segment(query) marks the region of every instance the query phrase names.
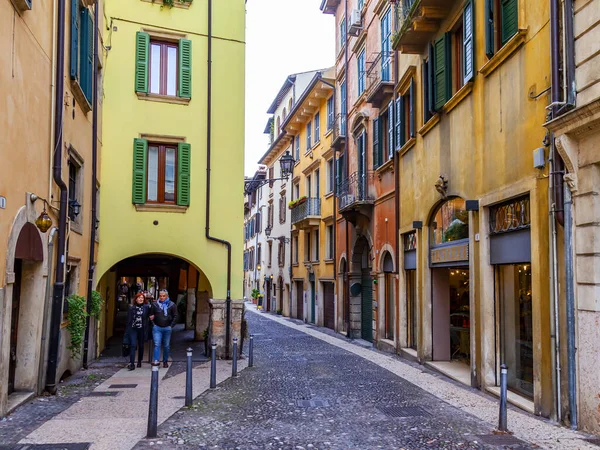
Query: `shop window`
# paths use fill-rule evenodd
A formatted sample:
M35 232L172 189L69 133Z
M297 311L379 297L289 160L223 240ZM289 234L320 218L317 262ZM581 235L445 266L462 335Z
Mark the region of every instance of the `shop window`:
M416 270L406 270L406 285L407 307L407 346L415 350L417 349L417 294Z
M437 245L449 242L468 238L469 226L469 215L465 208L465 201L460 198L454 198L449 200L438 209L431 227L432 231L432 245Z

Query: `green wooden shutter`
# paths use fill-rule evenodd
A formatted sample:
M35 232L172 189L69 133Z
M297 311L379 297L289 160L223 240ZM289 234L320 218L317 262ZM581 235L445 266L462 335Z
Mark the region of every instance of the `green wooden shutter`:
M470 82L474 75L474 61L475 57L474 50L474 10L473 1L469 0L466 4L463 10L463 63L464 83Z
M380 141L379 136L379 126L380 118L374 118L373 123L373 143L372 147L373 157L373 168L375 169L380 166L379 149L380 145L379 144Z
M401 132L402 123L401 119L402 101L402 96L400 96L396 99L396 103L395 112L396 110L395 119L396 133L395 140L395 147L397 151L402 147Z
M86 98L91 105L93 98L93 70L94 66L93 62L94 54L94 26L93 17L88 8L84 8L84 13L82 16L82 24L85 24L85 29L82 28L81 51L81 58L80 62L81 68L81 72L80 84Z
M136 32L136 57L135 80L135 91L138 92L147 94L149 92L148 85L149 53L150 41L150 37L148 33L140 32Z
M390 159L393 157L394 145L394 102L393 97L389 104L388 109L388 131L387 129L388 135L388 156ZM382 160L383 162L383 157Z
M183 206L189 206L190 202L190 171L191 145L188 143L178 143L178 162L177 185L177 204Z
M494 54L494 43L495 39L494 30L494 0L485 0L485 34L486 50L486 54L490 59Z
M88 69L88 50L89 46L88 42L89 36L89 10L85 7L81 9L80 18L80 27L79 50L79 85L87 100L88 93L87 90Z
M79 29L80 23L79 4L79 0L71 0L71 32L70 53L70 76L72 80L77 80L79 76Z
M148 143L146 139L138 139L134 139L133 158L133 176L132 199L132 203L137 204L144 204L146 201L147 177L147 165Z
M401 147L405 144L407 139L406 138L405 125L406 121L405 112L405 96L401 96L400 99L400 106L399 110L400 122L400 145Z
M431 43L429 46L429 53L427 65L427 87L428 93L426 103L430 116L435 113L435 75L434 69L435 65L434 63L435 57L434 47Z
M448 75L451 71L448 65L447 50L447 34L435 41L434 48L434 106L436 111L442 108L446 102L448 98L447 94L448 90Z
M502 31L501 30L502 45L506 44L518 31L518 0L501 0L501 9Z
M410 108L409 113L410 115L409 120L410 120L409 124L409 128L410 138L415 138L415 114L416 96L414 79L411 79L409 91L409 96Z
M178 96L182 98L191 98L192 87L191 83L192 65L192 52L191 54L192 41L185 39L179 39L179 89Z

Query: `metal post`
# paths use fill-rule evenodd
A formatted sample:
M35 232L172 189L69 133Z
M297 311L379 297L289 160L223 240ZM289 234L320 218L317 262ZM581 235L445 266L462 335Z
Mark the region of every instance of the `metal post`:
M233 351L232 370L232 377L236 377L237 375L237 338L233 338Z
M249 350L249 358L248 367L253 367L253 349L254 345L253 342L254 338L253 335L250 335Z
M148 417L147 438L155 438L157 435L158 407L158 393L159 371L159 362L155 360L152 364L151 387L150 391L149 412Z
M212 389L216 388L216 351L217 345L216 343L212 343L211 348L211 363L210 384L210 388Z
M499 422L498 431L503 432L508 432L507 425L507 373L508 367L504 364L502 364L501 367L500 386L501 384L500 401Z
M188 347L187 352L187 359L186 382L185 406L191 406L193 402L192 397L192 391L193 387L192 380L192 349Z

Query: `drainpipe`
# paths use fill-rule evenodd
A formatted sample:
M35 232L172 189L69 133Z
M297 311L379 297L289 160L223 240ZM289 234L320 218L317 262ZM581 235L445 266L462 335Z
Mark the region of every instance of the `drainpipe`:
M45 318L50 316L51 297L51 275L53 267L54 240L58 228L53 227L50 232L48 238L48 262L45 294L44 298L43 317ZM46 363L47 349L47 337L49 324L45 319L42 326L42 335L40 345L40 354L38 372L38 394L42 393L44 389L43 385L44 379L44 367Z
M565 212L564 223L564 240L566 291L567 344L568 389L571 429L577 429L578 425L577 395L576 388L576 347L575 324L575 306L574 283L573 256L573 248L572 235L573 231L572 222L572 203L571 192L566 183L564 187L565 201L564 206Z
M97 3L94 7L94 40L93 95L92 142L92 195L91 202L92 206L91 217L89 251L88 274L87 297L87 309L88 313L91 309L91 303L93 287L93 281L95 269L95 250L97 207L97 157L98 125L98 101L97 97L98 89L98 50L99 34L98 30L99 18L99 7ZM90 317L89 313L86 318L86 324L84 338L83 358L82 359L84 369L88 368L89 339L90 329Z
M344 112L344 130L345 142L344 146L345 160L345 169L346 181L349 177L349 155L348 142L349 138L348 133L348 39L348 34L346 29L345 33L346 39L345 38L344 62L345 82L346 88L344 93L345 97L346 110ZM348 297L348 307L346 312L347 330L347 337L351 338L350 309L350 291L349 270L351 259L349 249L349 224L346 219L346 234L345 238L346 242L346 271L345 275L346 293ZM346 25L348 22L348 0L345 0L345 11Z
M58 0L57 54L55 114L54 131L55 135L53 167L53 178L60 191L60 200L57 255L57 260L53 292L52 311L50 327L50 343L46 382L46 390L52 394L56 394L56 373L58 365L58 356L60 332L60 326L64 293L65 242L67 218L67 187L62 178L62 151L63 141L62 137L63 123L64 73L65 49L65 0Z
M52 190L53 182L52 177L54 148L55 136L53 127L55 122L55 82L57 65L56 60L56 40L53 39L52 46L52 72L50 89L51 105L50 129L49 148L51 150L49 153L49 164L48 193L47 198L52 199ZM53 0L53 9L52 36L55 36L56 32L57 18L57 4L56 0Z
M211 197L210 193L211 189L211 134L212 112L212 0L208 0L208 37L207 42L208 48L208 60L207 65L208 69L207 80L207 174L206 184L207 186L206 193L206 238L211 241L225 245L227 250L227 284L226 313L226 358L229 359L231 326L230 322L231 316L231 243L225 240L214 237L210 233L210 203Z

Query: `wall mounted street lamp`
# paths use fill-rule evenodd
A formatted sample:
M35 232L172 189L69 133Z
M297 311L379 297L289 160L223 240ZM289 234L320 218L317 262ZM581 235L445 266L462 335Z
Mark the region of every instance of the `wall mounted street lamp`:
M288 150L279 160L280 164L281 176L280 178L272 178L268 179L254 180L250 179L245 181L245 191L258 189L260 187L268 183L279 180L288 180L289 176L292 174L295 161L293 157Z
M39 197L34 194L30 194L30 202L35 203L38 199L43 201L43 211L34 222L37 228L44 234L52 225L52 220L48 214L47 215L46 206L48 203L46 199Z
M261 263L257 264L256 269L259 271L261 271L261 264L259 264Z
M80 210L81 206L76 199L72 199L74 200L69 200L69 215L72 219L73 220L80 214Z

